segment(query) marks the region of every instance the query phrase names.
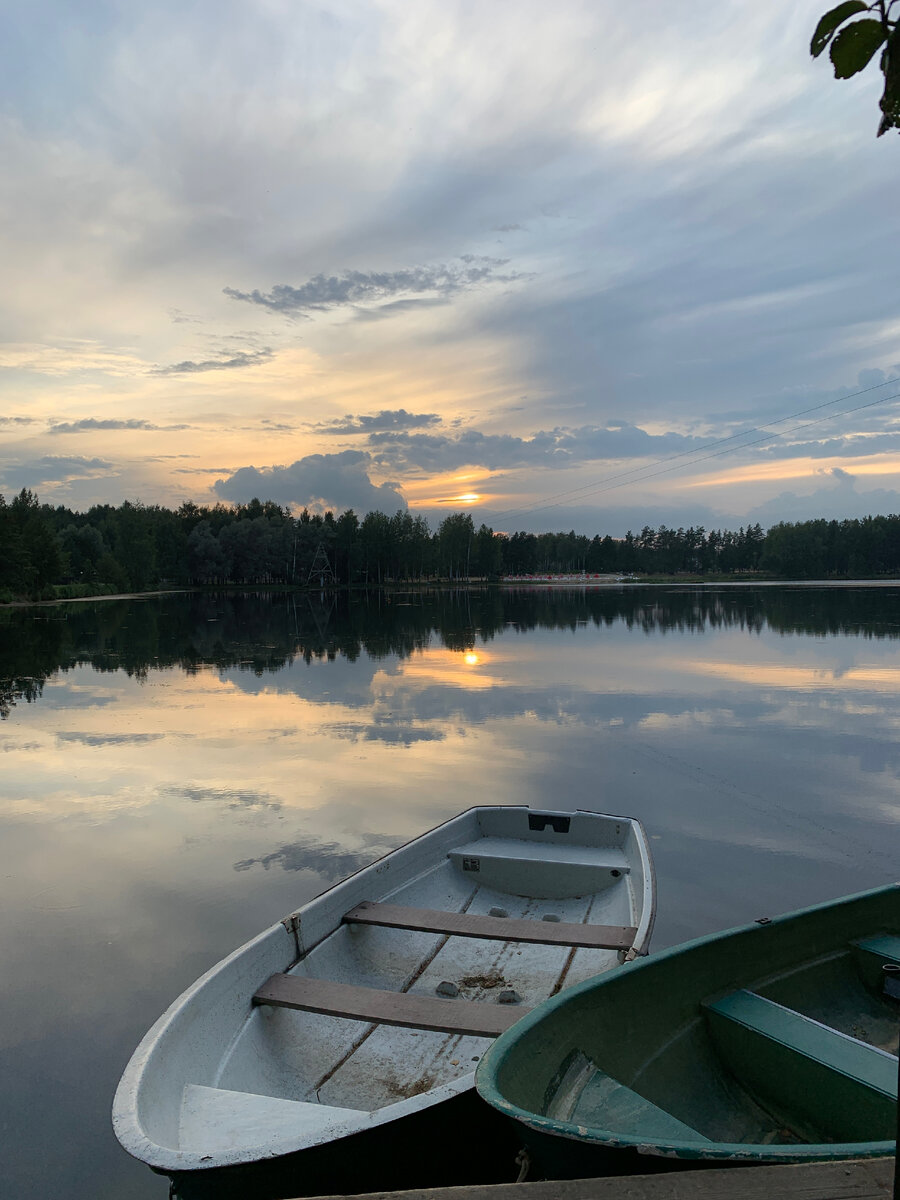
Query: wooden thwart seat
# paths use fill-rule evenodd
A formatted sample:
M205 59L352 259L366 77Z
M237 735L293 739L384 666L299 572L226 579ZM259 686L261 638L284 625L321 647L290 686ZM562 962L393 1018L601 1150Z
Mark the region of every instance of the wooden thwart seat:
M487 916L425 909L364 901L347 912L342 919L346 923L355 923L474 938L581 948L627 950L632 947L637 931L634 927L597 925Z
M872 937L858 940L852 944L860 952L872 956L882 962L889 962L900 966L900 938L894 935L887 935L883 934Z
M875 937L865 937L852 944L867 954L875 954L878 958L900 963L900 938L892 934L879 934Z
M529 1006L492 1004L456 999L442 999L363 987L314 978L275 973L260 987L252 999L255 1004L288 1008L374 1023L481 1037L499 1036L529 1010Z
M858 940L851 944L857 967L866 986L877 993L888 996L892 1001L900 1000L900 981L897 977L897 973L889 975L885 974L885 967L900 968L900 937L888 934L881 934Z
M740 990L703 1005L714 1042L738 1079L762 1100L770 1112L784 1111L807 1121L810 1128L822 1130L838 1141L863 1141L892 1138L896 1125L897 1059L891 1054L748 990Z

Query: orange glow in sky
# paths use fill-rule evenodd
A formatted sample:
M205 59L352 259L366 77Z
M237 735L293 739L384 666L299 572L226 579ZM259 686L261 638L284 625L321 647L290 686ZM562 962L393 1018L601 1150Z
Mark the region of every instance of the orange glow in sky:
M869 476L900 474L900 460L893 456L881 456L855 459L849 465L847 460L837 457L822 459L800 458L743 466L698 479L686 480L682 486L692 489L712 486L759 482L776 482L829 475L834 468L849 470L852 475Z

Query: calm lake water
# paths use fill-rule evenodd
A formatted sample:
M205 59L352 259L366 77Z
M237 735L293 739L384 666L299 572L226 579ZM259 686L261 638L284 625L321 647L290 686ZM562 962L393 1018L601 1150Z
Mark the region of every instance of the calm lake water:
M593 808L640 817L650 834L659 883L655 950L697 935L900 878L900 586L862 585L446 592L347 599L236 595L180 595L0 611L0 984L0 1194L18 1197L164 1199L168 1183L121 1152L110 1130L109 1108L120 1073L140 1037L178 993L224 954L354 869L474 803Z

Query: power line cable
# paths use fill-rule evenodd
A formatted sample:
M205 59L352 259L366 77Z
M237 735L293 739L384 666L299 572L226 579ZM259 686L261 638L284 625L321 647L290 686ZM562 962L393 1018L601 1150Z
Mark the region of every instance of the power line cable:
M635 479L603 483L599 485L587 485L593 490L585 491L584 495L594 495L600 492L614 490L631 482L642 482L680 469L684 466L689 466L751 446L770 441L770 435L765 437L704 456L689 464L679 464L640 476ZM827 420L878 405L888 400L900 398L900 392L894 394L845 411L841 413L829 415L795 427L787 432L792 433ZM562 507L563 501L539 505L524 511L526 513L540 511L545 508Z
M634 467L614 475L608 476L602 482L623 478L647 470L651 467L700 453L705 450L724 444L807 414L854 398L895 382L895 380L885 380L880 383L821 404L812 406L768 423L710 442L703 446L698 447L656 460L641 467ZM544 499L549 501L564 497L574 496L584 492L588 492L595 487L597 483L591 483L568 491L552 494ZM499 516L526 514L536 510L536 508L503 510L494 515ZM838 417L847 413L834 413L831 417ZM845 412L857 411L851 409Z
M613 490L605 486L621 480L614 486L623 486L629 482L640 482L645 478L652 478L667 471L644 474L653 467L701 454L705 450L721 446L812 412L816 412L896 382L891 379L846 395L812 406L759 426L744 430L701 446L656 460L641 467L636 467L608 476L601 480L546 497L544 501L528 508L502 510L484 513L494 519L511 516L516 517L526 515L546 508L562 506L562 500L582 495L591 495L603 490ZM879 404L896 397L887 396L865 405L852 407L841 412L830 414L785 432L791 433L823 420L834 419ZM698 463L714 457L768 441L769 436L750 442L744 441L721 452L695 459Z

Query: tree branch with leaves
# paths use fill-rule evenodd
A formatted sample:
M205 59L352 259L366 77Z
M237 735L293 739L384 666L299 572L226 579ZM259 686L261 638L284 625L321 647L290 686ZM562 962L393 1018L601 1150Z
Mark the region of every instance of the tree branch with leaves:
M900 0L876 0L868 5L862 0L846 0L821 17L811 40L810 51L815 59L828 47L836 78L843 79L850 78L863 70L881 49L880 66L885 82L880 104L882 114L877 137L894 127L900 133L900 21L891 13Z

